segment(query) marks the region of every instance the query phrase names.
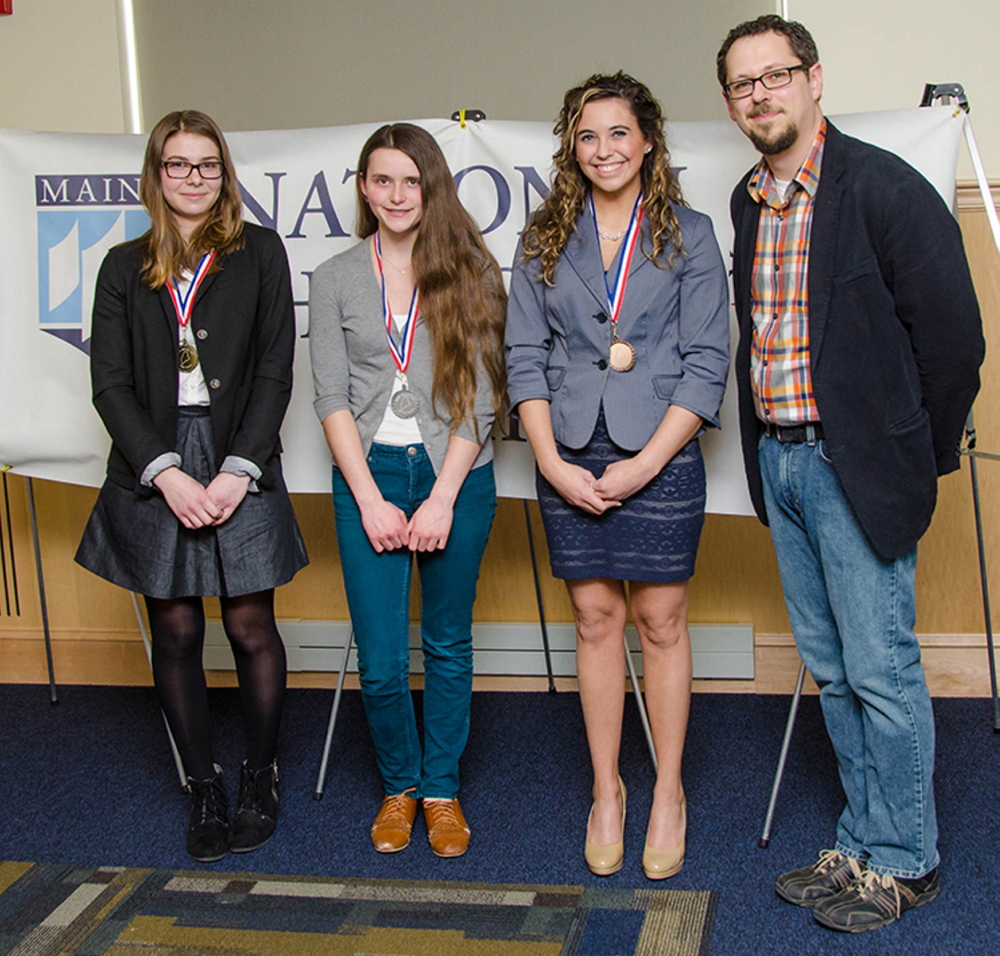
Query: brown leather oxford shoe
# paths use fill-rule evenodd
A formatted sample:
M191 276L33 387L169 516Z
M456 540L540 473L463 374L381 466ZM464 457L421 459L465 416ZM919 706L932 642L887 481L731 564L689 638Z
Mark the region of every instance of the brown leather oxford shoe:
M457 798L449 800L424 800L423 807L429 841L433 852L440 857L457 857L463 855L469 846L470 831L462 812Z
M371 829L371 837L374 848L380 853L392 853L404 849L410 842L412 826L417 810L417 800L411 795L414 791L410 790L400 794L386 796Z

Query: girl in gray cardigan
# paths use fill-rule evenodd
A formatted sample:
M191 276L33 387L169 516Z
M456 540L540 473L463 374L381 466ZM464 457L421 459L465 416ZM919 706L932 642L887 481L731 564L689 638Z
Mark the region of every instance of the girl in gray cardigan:
M365 143L357 167L359 245L321 264L311 278L310 344L318 414L333 456L333 499L342 570L357 647L363 697L386 794L370 833L377 852L396 852L408 845L418 802L422 800L431 848L439 857L461 856L467 849L470 832L458 803L458 763L467 739L472 679L472 613L479 567L494 515L496 499L489 432L505 397L502 347L505 300L499 268L483 244L475 223L461 205L444 157L430 133L409 124L384 125ZM418 736L409 684L409 592L414 555L421 582L421 635L425 666L423 745Z

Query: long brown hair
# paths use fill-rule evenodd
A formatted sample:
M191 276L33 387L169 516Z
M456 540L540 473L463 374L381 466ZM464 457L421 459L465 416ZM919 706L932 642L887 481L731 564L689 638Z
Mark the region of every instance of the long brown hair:
M658 266L668 243L671 248L667 262L671 267L676 255L683 252L683 242L673 205L685 205L678 182L672 171L663 129L664 119L661 108L646 86L620 71L612 75L596 74L567 92L553 133L560 137L560 145L553 157L555 173L550 194L535 212L523 235L523 253L526 260L540 257L541 275L547 284L553 284L555 268L583 210L591 186L575 159L575 139L584 106L590 101L611 98L623 99L635 117L643 138L653 147L644 156L641 168L644 215L650 226L653 250L643 252Z
M141 238L143 254L143 281L152 288L159 288L182 274L184 270L193 270L202 254L214 249L218 256L212 271L218 270L223 255L243 248L242 198L239 191L235 167L221 130L209 116L197 110L174 111L163 117L152 130L147 144L140 181L140 197L150 217L151 229ZM165 144L170 137L179 132L186 132L205 136L215 143L224 169L220 194L205 220L194 232L186 245L175 224L161 187L161 163Z
M483 243L478 226L460 202L452 175L438 144L426 130L412 124L400 123L382 126L366 142L359 157L357 178L357 233L363 240L376 232L379 225L361 190L361 180L366 176L371 154L380 148L401 150L413 161L419 172L423 208L412 258L420 299L420 312L431 339L433 362L433 393L435 406L439 398L447 409L453 434L465 420L473 420L479 362L485 367L492 389L493 408L498 418L506 412L506 382L503 344L506 298L499 265Z

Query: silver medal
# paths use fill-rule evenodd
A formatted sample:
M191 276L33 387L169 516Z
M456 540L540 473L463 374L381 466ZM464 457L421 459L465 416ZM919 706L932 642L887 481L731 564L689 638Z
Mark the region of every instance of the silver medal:
M395 415L401 419L409 419L414 417L417 413L420 406L420 402L418 398L414 393L404 386L401 390L397 391L392 397L390 401L390 405Z

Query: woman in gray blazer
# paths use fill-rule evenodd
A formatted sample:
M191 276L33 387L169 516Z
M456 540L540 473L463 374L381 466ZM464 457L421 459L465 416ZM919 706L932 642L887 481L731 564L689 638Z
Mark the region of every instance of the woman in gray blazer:
M169 113L152 129L145 156L139 189L152 226L141 238L112 248L102 264L95 293L90 354L94 403L112 439L107 475L75 560L113 583L144 595L150 623L154 685L185 767L193 800L186 843L191 856L205 863L262 846L274 832L278 807L277 741L286 679L285 652L273 613L274 588L290 580L308 560L281 473L279 429L290 397L295 329L289 269L281 239L272 231L244 222L235 168L219 127L202 112ZM237 663L247 752L241 771L238 805L230 828L222 770L214 763L202 654L205 626L202 596L218 595L224 627Z
M489 432L505 398L502 342L505 301L499 268L483 244L474 221L462 207L444 157L429 132L407 123L381 127L365 144L358 165L358 235L365 241L321 264L311 278L310 345L316 394L315 405L334 459L333 492L338 545L359 660L362 694L386 793L370 834L375 849L386 854L406 848L421 799L431 848L440 857L460 856L468 849L469 831L458 801L459 761L468 736L472 678L472 612L480 563L494 515L496 499ZM409 594L414 555L421 582L421 637L424 656L423 747L418 736L409 683Z
M538 468L537 488L555 576L566 580L576 620L578 678L594 774L594 801L586 830L585 861L596 875L611 875L623 866L626 789L617 772L624 700L623 634L629 607L641 639L648 708L659 767L642 861L647 878L670 877L683 866L686 820L681 764L690 697L691 657L687 626L687 591L704 516L705 474L697 437L706 426L716 426L728 368L729 327L725 271L709 218L686 207L669 163L660 108L645 86L620 73L593 77L567 93L555 131L561 140L551 192L525 231L513 271L506 336L509 397L531 442Z

